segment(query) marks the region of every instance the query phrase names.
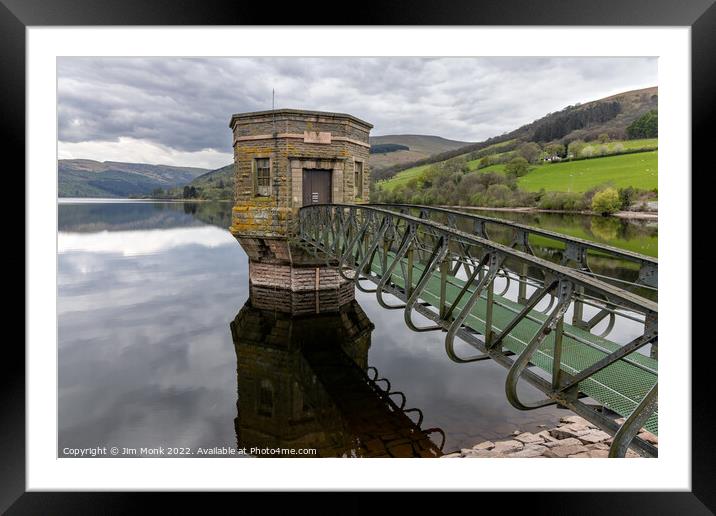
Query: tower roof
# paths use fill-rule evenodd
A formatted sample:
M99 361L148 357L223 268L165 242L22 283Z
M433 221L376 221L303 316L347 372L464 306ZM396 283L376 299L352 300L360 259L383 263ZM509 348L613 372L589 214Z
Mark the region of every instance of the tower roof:
M304 110L284 108L280 109L250 112L233 114L229 123L229 127L233 128L237 120L260 117L279 116L279 117L288 116L311 117L311 116L332 118L339 119L347 119L364 126L369 129L373 129L373 125L352 115L343 113L309 110Z

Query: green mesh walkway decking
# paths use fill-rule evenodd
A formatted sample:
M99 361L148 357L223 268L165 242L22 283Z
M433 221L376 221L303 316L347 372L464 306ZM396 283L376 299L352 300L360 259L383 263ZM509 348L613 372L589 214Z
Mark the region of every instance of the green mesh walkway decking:
M658 361L636 351L626 357L608 366L580 383L579 390L611 410L626 418L632 413L642 399L657 382ZM622 346L616 343L569 324L565 320L562 344L561 369L572 376L586 368ZM518 355L525 349L547 316L533 309L530 317L535 320L524 319L503 339L502 346ZM500 331L520 312L523 306L495 293L492 320L493 330ZM530 361L540 369L551 374L553 358L554 331L544 341ZM484 292L465 320L464 325L482 334L485 332L486 294ZM440 274L436 271L429 280L420 297L434 307L438 307L440 300ZM446 286L446 303L449 308L465 284L465 280L450 276ZM395 267L391 281L404 290L406 281L400 269L407 268L407 262L404 258L402 266ZM646 430L658 435L658 413L654 412L645 425ZM414 264L413 277L414 288L424 269L420 264ZM383 269L375 258L370 267L375 274L380 275ZM458 303L456 309L463 307L469 297L466 293ZM388 261L394 257L389 255Z

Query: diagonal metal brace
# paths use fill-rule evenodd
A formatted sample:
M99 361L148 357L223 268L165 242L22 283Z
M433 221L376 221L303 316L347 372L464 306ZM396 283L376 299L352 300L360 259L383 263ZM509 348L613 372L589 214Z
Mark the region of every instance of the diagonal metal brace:
M632 440L639 432L642 427L656 409L658 404L658 381L650 390L616 433L609 451L609 458L623 458Z
M383 275L378 284L376 291L377 300L380 306L387 309L400 309L405 308L405 304L395 305L387 303L383 298L384 289L387 283L391 278L394 270L398 263L400 263L415 239L416 237L416 230L415 226L411 224L404 235L403 239L398 251L391 262L383 273ZM407 293L409 290L406 283L403 290Z
M344 272L343 272L345 268L352 268L345 266L346 256L352 256L352 250L356 243L360 241L367 230L367 224L360 229L349 243L341 256L339 260L338 269L339 274L345 279L352 282L354 278L346 276Z
M485 263L489 262L489 268L487 272L478 282L473 293L462 308L459 314L450 325L445 340L445 347L448 357L455 362L460 363L465 363L484 360L491 357L487 354L482 354L464 358L458 357L454 350L454 341L456 334L480 297L485 287L493 282L505 257L501 257L494 253L485 255L483 259ZM451 306L451 310L456 306L457 301ZM488 336L485 336L486 341Z
M421 327L416 326L412 320L412 314L413 308L439 264L443 261L448 251L447 241L442 235L438 241L426 266L415 288L406 302L404 316L405 322L408 327L414 331L419 332L441 330L443 326L437 325L433 326Z
M377 291L377 289L368 289L361 286L359 282L363 273L372 261L375 253L386 232L391 220L390 216L386 216L383 220L377 234L369 247L355 272L355 284L358 289L366 293L373 293Z
M571 283L561 280L558 286L558 301L554 309L539 329L525 349L514 362L508 372L505 385L506 395L510 403L516 408L523 410L530 410L558 403L553 399L549 398L532 402L522 402L517 393L517 385L520 377L534 354L547 337L557 326L562 319L570 304L573 287Z
M558 282L557 281L553 281L543 288L534 292L520 312L507 324L496 338L490 342L489 347L491 348L498 347L502 341L521 321L527 317L538 303L557 286Z

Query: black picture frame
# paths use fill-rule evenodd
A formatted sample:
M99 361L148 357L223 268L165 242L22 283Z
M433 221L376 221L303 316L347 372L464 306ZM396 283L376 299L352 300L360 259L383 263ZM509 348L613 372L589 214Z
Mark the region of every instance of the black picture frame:
M716 89L716 0L600 0L544 0L540 2L525 0L461 0L445 3L400 0L380 5L366 4L330 21L325 14L336 13L336 2L286 3L269 13L264 4L210 0L199 2L188 0L85 0L0 0L0 50L2 123L4 148L19 160L17 170L25 170L25 30L27 26L148 25L346 25L442 25L687 26L691 28L692 115L692 168L709 174L708 159L712 145L710 128L714 123L714 93ZM710 514L716 511L714 413L714 384L710 379L713 360L707 359L692 362L692 492L653 493L537 493L517 494L497 493L473 495L470 504L507 503L513 509L524 504L524 510L533 513L564 514ZM56 514L94 512L121 513L146 508L149 494L111 493L26 493L25 483L25 353L16 340L5 341L5 363L1 393L3 420L0 430L0 510L13 514ZM692 271L707 270L709 222L705 209L711 202L709 188L695 188L692 182ZM688 346L691 337L693 356L710 356L712 339L703 331L710 307L705 295L692 285L692 321L683 321L684 341L660 345ZM177 506L189 511L184 495L163 496L164 511ZM346 512L364 512L377 502L361 499L355 503L345 503ZM10 257L12 271L25 266L25 255ZM420 508L421 497L412 497L406 504ZM679 171L677 180L690 180L688 171ZM260 495L243 495L243 500L253 501ZM282 497L273 497L270 504L281 503ZM25 268L26 279L33 272ZM554 491L560 490L557 478ZM684 275L683 281L693 281Z

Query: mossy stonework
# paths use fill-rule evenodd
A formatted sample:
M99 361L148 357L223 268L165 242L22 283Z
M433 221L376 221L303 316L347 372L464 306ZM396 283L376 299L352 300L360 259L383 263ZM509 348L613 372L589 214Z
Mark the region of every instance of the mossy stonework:
M336 288L336 276L326 269L326 262L317 260L298 246L291 244L291 237L295 234L298 211L305 203L369 203L369 135L372 125L349 114L288 109L234 114L229 124L233 134L235 188L231 230L249 257L251 284L298 290ZM286 274L259 274L257 263L272 265L275 270L285 267L294 269L286 281Z

